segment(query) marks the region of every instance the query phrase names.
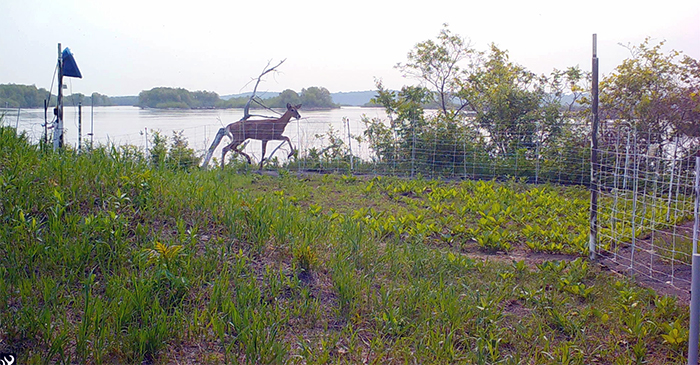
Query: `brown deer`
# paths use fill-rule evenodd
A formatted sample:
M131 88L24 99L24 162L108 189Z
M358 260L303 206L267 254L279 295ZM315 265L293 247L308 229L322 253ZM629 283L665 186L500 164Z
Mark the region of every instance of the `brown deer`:
M230 144L224 147L222 152L221 167L224 168L225 158L227 152L231 150L245 157L250 165L252 162L250 156L238 149L238 146L248 139L262 140L262 155L260 163L260 170L262 168L265 157L267 142L271 140L280 140L285 141L290 145L291 151L287 157L291 157L296 152L290 140L287 136L282 135L292 116L298 120L301 117L297 110L301 107L301 104L294 106L287 103L287 110L280 118L274 119L248 120L243 120L232 123L225 127L225 132L232 140Z

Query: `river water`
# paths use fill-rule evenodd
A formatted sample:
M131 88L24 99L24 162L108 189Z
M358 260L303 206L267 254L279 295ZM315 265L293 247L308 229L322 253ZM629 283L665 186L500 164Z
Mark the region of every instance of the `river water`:
M173 131L182 131L192 148L201 153L207 150L220 127L239 120L243 115L243 109L185 110L142 109L137 107L120 106L88 108L82 107L82 146L89 144L92 137L94 144L134 145L145 148L152 138L153 132L158 131L167 136L172 136ZM365 127L361 121L363 117L386 119L385 111L380 108L344 107L339 109L306 111L300 108L301 120L292 119L288 125L284 134L289 137L294 145L302 151L315 147L320 149L330 144L327 134L331 129L347 144L349 139L348 133L352 136L362 135ZM0 113L4 113L3 123L25 131L32 141L40 141L44 132L44 109L3 109ZM78 144L78 128L79 120L77 107L64 107L65 142L75 146ZM370 153L368 146L353 139L350 143L354 156L367 157ZM260 157L261 142L253 141L246 145L244 151L254 156L257 161ZM289 151L286 144L274 155L283 158ZM268 154L276 148L280 142L272 141L268 144ZM275 116L272 112L255 111L251 113ZM214 156L216 156L226 142L225 137ZM49 109L49 123L52 116ZM90 136L92 130L94 135Z

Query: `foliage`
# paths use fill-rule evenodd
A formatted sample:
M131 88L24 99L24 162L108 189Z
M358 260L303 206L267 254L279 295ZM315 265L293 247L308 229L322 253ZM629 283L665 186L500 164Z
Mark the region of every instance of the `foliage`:
M164 136L160 131L153 131L152 136L150 152L150 161L156 167L166 167L176 169L182 169L187 170L198 166L200 159L194 150L188 147L188 142L184 136L182 131L174 131L170 145L168 147L168 137Z
M341 131L337 130L330 124L328 131L323 134L316 134L315 138L321 141L326 147L321 149L314 147L307 150L303 155L298 157L294 162L288 162L286 167L290 169L301 166L305 169L333 170L349 172L362 170L358 165L363 162L359 159L355 158L352 152L350 143L354 140L359 144L362 140L362 136L345 136L341 135ZM342 122L348 123L347 117ZM351 138L347 143L347 138Z
M545 150L559 140L564 129L570 127L566 120L575 116L562 111L561 97L562 95L561 84L569 86L573 91L580 87L579 82L585 80L583 73L577 68L571 68L565 72L554 71L550 77L538 76L522 67L511 62L507 53L492 44L487 55L482 54L483 62L472 68L467 76L459 80L460 95L475 113L474 124L487 132L489 139L488 148L493 156L511 156L517 149L525 148L530 158L536 157L537 147Z
M150 152L150 162L156 167L161 167L165 166L165 162L167 158L168 147L167 144L167 136L164 136L161 132L156 130L157 131L152 131L152 136Z
M408 76L418 79L424 86L405 87L398 93L385 90L381 82L377 81L378 95L373 101L385 108L389 117L388 127L382 120L366 120L367 127L366 136L379 161L394 165L412 165L401 167L412 172L430 172L430 176L455 175L467 175L472 177L505 175L547 180L555 178L583 184L588 166L580 164L579 156L570 154L582 145L584 154L587 134L583 126L587 117L578 112L585 93L586 74L577 68L570 68L565 71L554 70L549 76L539 76L510 61L507 52L492 44L488 52L480 52L472 48L467 40L452 34L446 25L435 40L418 43L408 55L408 63L397 66ZM422 105L436 101L439 109L425 115ZM563 163L577 161L575 169L562 169ZM567 106L563 102L565 95L569 101ZM492 166L497 171L487 171Z
M300 96L294 91L290 89L286 89L276 97L268 101L272 105L276 107L282 107L288 104L295 105L302 104Z
M308 88L302 89L300 96L300 101L303 106L308 109L317 108L334 108L338 107L332 100L330 93L326 88L322 87L310 87Z
M183 135L183 130L179 131L173 131L172 141L166 162L173 168L181 169L185 169L185 170L197 167L200 162L200 157L196 156L196 152L191 148L189 148L187 139Z
M625 124L630 126L636 131L640 145L660 145L659 151L663 151L665 145L671 144L676 137L685 137L691 141L680 144L681 153L693 153L698 146L700 133L697 127L700 123L700 63L695 59L674 50L664 54L662 49L664 41L654 44L648 38L638 46L630 46L631 58L625 60L617 66L612 74L604 78L600 84L600 105L605 119L612 119L616 125Z
M116 105L109 96L101 94L95 92L90 96L86 96L81 93L73 93L73 94L64 96L64 104L67 105L77 106L80 102L84 106L88 105L99 106L109 106Z
M142 107L159 108L197 109L208 108L243 108L248 101L249 97L239 97L226 100L221 100L215 92L199 91L192 92L181 88L173 88L159 87L139 93L138 105ZM307 89L303 89L299 95L293 90L287 89L275 97L259 102L265 106L272 108L285 108L288 103L295 105L302 104L304 108L335 108L339 106L334 104L329 91L322 87L310 87ZM252 103L251 108L262 108L263 106L257 103Z
M42 88L38 88L34 85L0 84L0 107L19 108L43 108L44 99L51 96L55 105L55 96L52 97L46 89Z
M109 98L112 105L125 106L137 106L138 104L138 96L113 96Z
M427 83L434 92L429 94L432 100L437 102L441 114L448 119L453 119L467 106L459 99L459 88L458 81L462 70L459 64L464 60L468 60L474 53L469 41L457 35L453 35L445 23L436 41L430 40L418 43L407 55L408 60L406 64L398 64L397 68L407 75L421 80ZM456 109L451 108L455 100L460 100L459 104Z
M389 126L378 120L365 120L366 126L365 134L380 161L414 161L416 150L422 150L421 145L424 140L420 134L424 131L427 124L424 114L423 104L428 98L430 94L426 88L413 86L405 86L397 93L384 88L381 82L377 82L378 93L375 101L384 106L389 118Z
M93 92L90 97L90 101L85 103L96 106L109 106L114 105L112 101L109 96L105 95L95 92Z
M214 108L220 100L218 95L214 92L202 91L197 91L191 92L182 88L157 87L150 90L145 90L140 93L138 105L143 108L168 108L191 109L201 109Z

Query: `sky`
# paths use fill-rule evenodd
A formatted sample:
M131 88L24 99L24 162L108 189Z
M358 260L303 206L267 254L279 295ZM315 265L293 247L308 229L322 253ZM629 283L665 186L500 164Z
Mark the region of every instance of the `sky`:
M674 49L700 60L700 0L635 1L455 0L408 1L358 0L341 2L304 0L222 1L199 0L195 1L78 1L0 0L0 83L26 84L50 89L58 53L57 44L70 48L83 75L83 79L67 78L68 92L88 94L97 92L111 96L136 95L141 91L161 86L213 91L223 95L252 91L254 80L267 65L286 59L276 74L266 77L259 91L301 90L312 86L324 87L333 92L375 90L375 79L381 79L386 88L397 89L417 81L404 78L395 65L406 60L407 53L419 42L436 38L445 23L453 33L469 39L476 50L486 50L491 42L508 51L511 60L539 74L577 65L590 72L592 34L597 33L601 75L610 74L631 52L621 45L638 45L648 36L655 42L665 41L664 50Z

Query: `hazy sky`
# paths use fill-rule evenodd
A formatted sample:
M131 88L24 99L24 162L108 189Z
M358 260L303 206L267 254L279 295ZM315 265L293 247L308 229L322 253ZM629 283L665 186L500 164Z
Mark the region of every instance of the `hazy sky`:
M406 60L406 55L416 43L437 37L443 23L448 23L452 32L470 39L476 49L483 50L492 42L509 51L511 59L537 73L549 73L552 69L578 65L590 71L592 34L597 33L601 72L607 74L630 53L618 43L639 45L647 35L656 41L666 40L667 50L675 49L700 59L700 0L632 1L600 0L578 1L506 1L490 0L373 1L357 0L344 2L299 0L285 2L274 0L248 1L148 1L66 1L0 0L0 83L32 84L46 88L50 87L57 56L57 42L72 49L84 79L66 79L72 91L87 94L98 92L112 96L137 95L140 91L159 86L181 87L191 90L215 91L221 95L251 91L252 85L245 85L269 63L287 59L276 76L267 78L261 89L272 91L322 86L333 92L374 89L374 78L381 78L388 88L398 88L408 83L393 66Z

